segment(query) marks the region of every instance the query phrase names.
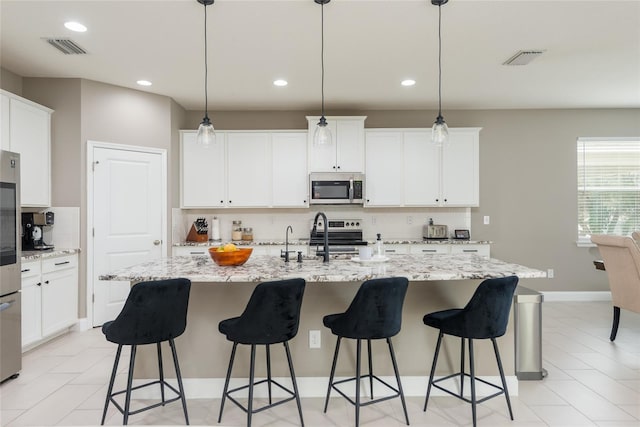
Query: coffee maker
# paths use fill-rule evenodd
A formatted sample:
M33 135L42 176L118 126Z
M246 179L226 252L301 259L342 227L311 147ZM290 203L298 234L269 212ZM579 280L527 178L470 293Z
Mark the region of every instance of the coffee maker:
M22 250L41 250L54 249L53 245L45 243L43 236L43 228L54 225L54 212L45 212L43 213L22 213Z

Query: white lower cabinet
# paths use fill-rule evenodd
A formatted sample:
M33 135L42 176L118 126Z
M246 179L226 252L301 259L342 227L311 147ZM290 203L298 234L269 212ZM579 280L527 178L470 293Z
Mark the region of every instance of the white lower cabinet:
M411 245L411 254L449 254L451 245L447 244L419 244L417 245Z
M410 253L411 245L407 244L384 244L384 250L385 254L390 255L404 254L408 254Z
M172 249L172 256L201 256L208 255L208 251L209 247L203 246L193 247L195 246L173 246Z
M59 257L30 261L22 263L22 348L28 348L40 341L44 341L76 323L78 318L78 255L68 255Z
M486 244L458 244L456 245L451 245L451 252L449 253L456 254L474 254L479 255L485 257L490 257L490 245Z

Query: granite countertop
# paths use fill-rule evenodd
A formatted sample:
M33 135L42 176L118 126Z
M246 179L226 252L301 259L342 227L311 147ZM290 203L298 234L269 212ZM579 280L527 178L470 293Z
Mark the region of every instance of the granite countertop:
M209 256L185 256L166 258L141 264L100 276L100 280L126 280L134 282L183 277L195 282L257 282L300 277L310 282L358 282L374 278L400 276L406 277L411 281L455 280L481 279L516 275L521 278L546 278L546 272L520 265L468 254L422 255L389 255L387 262L357 262L351 259L333 259L327 264L318 259L306 260L301 263L293 262L285 263L278 257L263 255L252 256L244 265L236 267L218 267Z
M57 249L46 250L22 251L21 260L24 261L28 261L42 259L52 258L79 253L81 249L75 248L55 248Z
M384 239L382 243L387 244L434 244L438 245L447 244L491 244L491 241L463 240L452 239L436 240L412 239L408 239ZM235 241L231 242L239 246L284 246L286 241L276 240L255 240L253 241ZM229 242L220 240L216 241L210 240L206 242L181 242L172 244L175 247L203 247L216 246ZM309 239L293 239L289 241L289 245L309 245ZM368 240L369 244L374 244L376 240Z

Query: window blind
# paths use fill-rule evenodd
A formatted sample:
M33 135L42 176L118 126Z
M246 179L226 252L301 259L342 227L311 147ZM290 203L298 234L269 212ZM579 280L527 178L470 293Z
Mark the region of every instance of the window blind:
M640 230L640 138L610 138L606 139L590 138L579 138L577 142L578 226L578 241L589 242L592 234L630 235L633 230Z

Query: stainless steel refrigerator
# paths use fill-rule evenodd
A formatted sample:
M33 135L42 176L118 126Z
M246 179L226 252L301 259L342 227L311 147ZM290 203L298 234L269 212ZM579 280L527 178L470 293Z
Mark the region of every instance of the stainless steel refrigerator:
M20 231L20 154L8 151L0 150L0 381L17 376L22 367L21 336L21 262Z

